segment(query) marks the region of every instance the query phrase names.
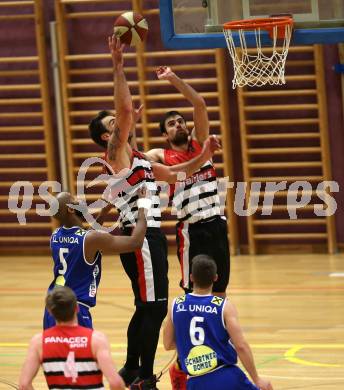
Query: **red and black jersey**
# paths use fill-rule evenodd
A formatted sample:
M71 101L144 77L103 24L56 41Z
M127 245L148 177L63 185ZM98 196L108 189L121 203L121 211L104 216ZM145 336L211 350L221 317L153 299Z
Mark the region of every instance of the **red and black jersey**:
M160 227L161 221L160 201L158 189L151 164L142 153L132 149L131 166L128 170L123 170L123 175L118 174L121 179L116 181L122 185L116 184L109 200L113 203L119 212L119 221L122 228L135 226L137 218L138 212L137 202L138 198L138 189L144 184L152 201L152 205L147 214L147 227ZM105 160L107 160L107 155L105 155Z
M196 172L184 181L178 182L175 186L171 186L171 195L173 195L172 205L179 221L193 223L209 218L220 215L220 201L218 193L218 189L217 176L212 162L209 160ZM187 151L178 151L171 149L164 149L164 161L166 165L176 165L190 160L200 154L202 150L201 145L193 139L189 144Z
M98 389L104 390L102 374L92 354L91 346L91 342L93 330L79 326L61 326L57 325L44 331L42 337L42 366L47 383L50 390L57 389L85 389L89 390Z

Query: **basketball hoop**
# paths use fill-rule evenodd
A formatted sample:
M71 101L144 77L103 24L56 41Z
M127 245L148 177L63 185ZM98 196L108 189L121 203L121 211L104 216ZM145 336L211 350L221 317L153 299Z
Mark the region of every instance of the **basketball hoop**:
M255 86L259 87L267 84L274 85L286 84L284 75L286 58L288 53L292 30L293 20L291 16L281 16L275 17L252 19L243 20L228 22L223 25L223 30L226 40L229 52L233 61L234 71L234 77L232 83L233 88L245 86ZM262 31L267 31L272 41L272 48L267 50L262 49L261 40ZM248 49L246 41L245 32L254 30L256 49ZM235 46L232 34L234 31L238 31L240 42L240 48ZM277 39L282 40L281 46L277 46Z

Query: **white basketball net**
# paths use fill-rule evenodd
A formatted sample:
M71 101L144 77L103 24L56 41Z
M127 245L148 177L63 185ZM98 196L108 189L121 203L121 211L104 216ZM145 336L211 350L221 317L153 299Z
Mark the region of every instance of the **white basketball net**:
M285 32L282 46L277 46L277 26L273 27L272 34L272 53L270 48L268 53L264 55L261 45L261 33L265 29L257 28L254 29L256 44L256 49L247 49L245 34L248 30L240 29L236 30L224 29L224 33L226 40L229 52L233 61L234 71L234 77L232 83L233 88L247 86L255 86L259 87L267 84L274 85L278 85L285 84L285 79L284 75L286 58L288 53L292 29L290 25L286 25L283 27L278 27L278 29L284 28ZM238 31L241 47L236 48L233 40L232 33Z

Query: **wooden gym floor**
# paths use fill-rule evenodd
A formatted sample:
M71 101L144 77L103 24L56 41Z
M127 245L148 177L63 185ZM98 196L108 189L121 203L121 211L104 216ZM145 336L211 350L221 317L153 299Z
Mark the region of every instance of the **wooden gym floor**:
M232 258L231 282L228 296L237 306L243 328L254 353L256 364L261 375L270 379L277 390L306 389L333 390L344 389L344 254L334 256L322 255L291 255L241 256ZM8 389L6 382L16 383L30 337L41 329L45 291L51 280L51 259L46 257L0 257L1 267L0 344L0 389ZM133 309L133 301L129 283L117 258L104 257L103 266L103 276L98 296L98 305L93 311L94 326L108 335L117 367L121 367L125 357L126 343L126 328ZM178 286L179 270L175 256L170 256L170 297L182 293ZM174 353L164 351L160 342L156 358L156 372L160 371L172 357ZM41 371L34 382L35 389L47 389ZM164 374L159 385L160 390L170 389L168 374Z

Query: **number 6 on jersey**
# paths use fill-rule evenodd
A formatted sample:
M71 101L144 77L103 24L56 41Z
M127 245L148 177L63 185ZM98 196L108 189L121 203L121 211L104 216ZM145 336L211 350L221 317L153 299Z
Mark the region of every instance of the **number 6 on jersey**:
M204 343L205 335L203 327L197 326L197 322L202 323L200 322L204 322L204 317L199 317L195 316L197 317L193 317L190 323L190 336L192 344L196 346L201 345ZM198 336L196 339L196 334L198 334Z

